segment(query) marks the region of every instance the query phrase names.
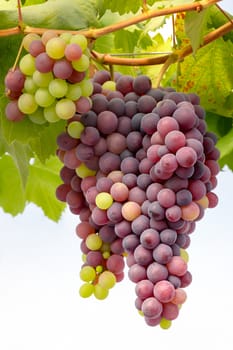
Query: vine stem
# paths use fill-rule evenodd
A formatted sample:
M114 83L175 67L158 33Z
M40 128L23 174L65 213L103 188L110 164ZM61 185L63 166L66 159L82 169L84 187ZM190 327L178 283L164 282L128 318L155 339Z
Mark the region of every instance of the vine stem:
M179 5L167 8L158 9L145 11L142 13L126 20L119 21L119 22L102 28L73 31L69 30L65 30L53 29L57 34L65 32L77 33L81 33L88 38L92 39L96 39L102 36L119 30L155 17L164 16L182 12L193 11L200 11L222 0L200 0L200 1L188 4ZM12 34L10 29L4 30L6 29L0 30L0 36L6 36L22 32L25 34L32 33L42 34L49 29L47 28L38 28L27 26L23 27L21 26L12 28Z
M126 65L130 66L134 66L153 65L164 64L168 59L168 58L172 56L173 62L177 62L189 55L193 52L191 45L188 45L182 49L174 50L173 53L169 54L162 55L158 57L134 58L126 58L111 56L111 54L97 53L99 52L93 51L91 52L94 59L98 61L102 64ZM233 22L229 22L207 34L203 39L203 43L201 44L200 48L204 46L221 37L229 32L233 29Z

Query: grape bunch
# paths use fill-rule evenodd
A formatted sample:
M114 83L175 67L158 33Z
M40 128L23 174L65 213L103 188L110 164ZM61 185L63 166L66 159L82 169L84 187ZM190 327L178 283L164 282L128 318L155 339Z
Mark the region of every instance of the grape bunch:
M91 101L89 98L93 91L93 85L88 77L89 60L88 42L85 36L79 34L73 35L68 33L64 33L59 36L54 31L46 31L41 36L32 33L25 36L22 42L23 47L26 52L20 59L18 66L9 70L5 78L6 94L10 100L6 107L5 112L7 118L12 121L20 121L26 116L35 124L53 123L62 119L66 120L73 117L76 112L81 113L88 111L91 106Z
M58 199L67 203L72 213L79 215L80 221L76 228L77 235L81 240L81 250L83 254L83 265L80 272L80 278L84 282L80 289L80 296L87 297L94 295L98 299L106 298L111 288L124 277L124 264L128 266L128 277L135 285L135 306L149 326L159 325L165 329L170 327L172 321L178 317L179 311L187 296L184 289L192 282L192 276L188 269L188 256L187 249L190 244L190 235L194 232L196 223L203 217L206 209L215 207L219 200L213 191L217 184L219 150L216 147L217 137L207 130L204 110L197 95L180 93L171 88L153 88L151 81L146 75L140 75L135 78L116 73L113 81L107 71L97 71L92 79L93 91L91 98L92 109L85 113L77 113L67 121L66 130L57 137L58 148L57 154L63 165L60 174L62 182L55 191Z

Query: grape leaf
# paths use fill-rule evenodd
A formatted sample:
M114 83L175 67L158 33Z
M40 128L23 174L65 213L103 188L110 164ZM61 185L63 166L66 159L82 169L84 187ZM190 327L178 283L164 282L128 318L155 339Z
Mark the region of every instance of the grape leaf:
M18 170L19 176L20 176L23 187L27 186L26 185L27 180L29 171L28 166L29 168L29 162L32 156L31 148L27 145L25 145L16 141L7 146L7 149L9 153L12 157Z
M233 59L232 53L233 51L233 44L229 41L224 41L221 37L213 42L197 51L195 58L191 55L185 58L183 62L180 63L180 74L177 80L173 81L173 86L184 92L189 92L193 91L199 95L201 99L201 103L205 109L226 117L233 117L233 111L232 107L225 104L226 99L230 95L233 88L233 73L232 75Z
M226 161L226 157L229 157L233 152L233 128L231 128L231 130L223 137L217 142L217 147L220 151L221 157L220 164L222 164L225 159Z
M186 33L190 40L192 47L194 55L195 54L198 48L199 48L203 41L203 37L206 31L206 27L209 14L209 9L205 9L199 12L194 11L190 11L186 13L184 22L185 30Z
M26 199L31 202L42 208L45 215L52 220L57 222L59 220L62 213L65 207L64 203L60 202L56 199L55 192L57 187L61 182L59 175L59 171L61 167L61 163L57 157L52 157L43 164L36 160L35 160L34 164L30 165L29 171L29 175L27 184L26 189Z
M49 125L41 131L39 137L36 137L30 140L29 144L30 144L31 148L41 162L44 163L51 155L55 155L56 150L57 148L56 139L59 134L63 131L65 130L65 121L61 120L61 121Z
M219 138L225 136L231 129L233 125L233 122L231 118L224 117L214 113L207 111L206 114L206 121L208 126L208 130L209 130L215 133Z
M98 26L96 5L94 0L73 0L68 6L66 0L49 0L45 3L22 7L22 12L23 20L25 24L35 27L54 28L75 30L85 28L92 26ZM8 28L18 26L18 12L16 6L14 10L4 10L0 11L0 28Z
M25 195L20 176L17 168L12 157L6 154L0 158L0 205L4 211L13 215L14 216L19 213L23 212L25 205Z

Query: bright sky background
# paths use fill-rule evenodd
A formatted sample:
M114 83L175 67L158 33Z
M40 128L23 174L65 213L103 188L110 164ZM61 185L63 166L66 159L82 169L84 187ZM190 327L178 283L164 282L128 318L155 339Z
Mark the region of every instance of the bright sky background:
M78 218L66 211L58 225L43 216L41 210L32 205L28 206L24 214L13 218L0 210L0 350L73 350L82 348L99 350L106 349L117 350L129 347L135 350L159 348L179 350L190 349L232 350L233 346L232 318L233 312L233 253L232 203L233 193L233 173L226 169L218 177L219 184L216 190L220 200L218 207L207 211L204 218L198 223L196 230L191 236L192 240L188 251L190 256L189 269L193 276L193 282L186 290L188 297L172 327L168 331L155 327L149 327L138 314L134 305L135 295L133 283L128 280L127 273L124 281L115 286L106 300L100 301L93 298L83 299L78 296L78 289L80 285L79 272L81 264L80 243L74 232ZM233 13L233 6L231 0L225 0L220 4Z

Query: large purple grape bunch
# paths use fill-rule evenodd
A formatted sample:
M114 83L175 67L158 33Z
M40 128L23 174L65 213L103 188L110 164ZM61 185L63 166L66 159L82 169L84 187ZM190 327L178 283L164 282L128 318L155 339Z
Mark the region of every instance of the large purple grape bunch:
M218 199L213 190L217 184L216 177L220 169L218 164L219 152L215 145L217 140L215 135L207 130L204 110L200 105L199 97L192 93L186 94L177 92L170 88L153 88L151 81L147 76L141 75L135 78L127 75L116 74L113 82L108 71L97 71L93 78L94 91L91 97L92 108L86 114L77 114L67 122L67 130L57 137L58 149L57 153L64 165L60 173L63 182L57 189L57 198L67 203L72 213L79 215L80 221L75 231L81 239L81 250L83 254L83 265L79 274L84 284L80 287L80 296L87 297L94 294L97 299L104 299L115 283L123 280L125 260L128 267L128 277L135 285L136 300L135 305L144 318L146 323L151 326L159 325L163 328L169 328L171 321L177 318L181 304L185 303L186 295L184 288L191 284L192 277L188 269L188 255L186 250L190 243L190 235L195 229L195 223L204 216L205 209L216 207Z

